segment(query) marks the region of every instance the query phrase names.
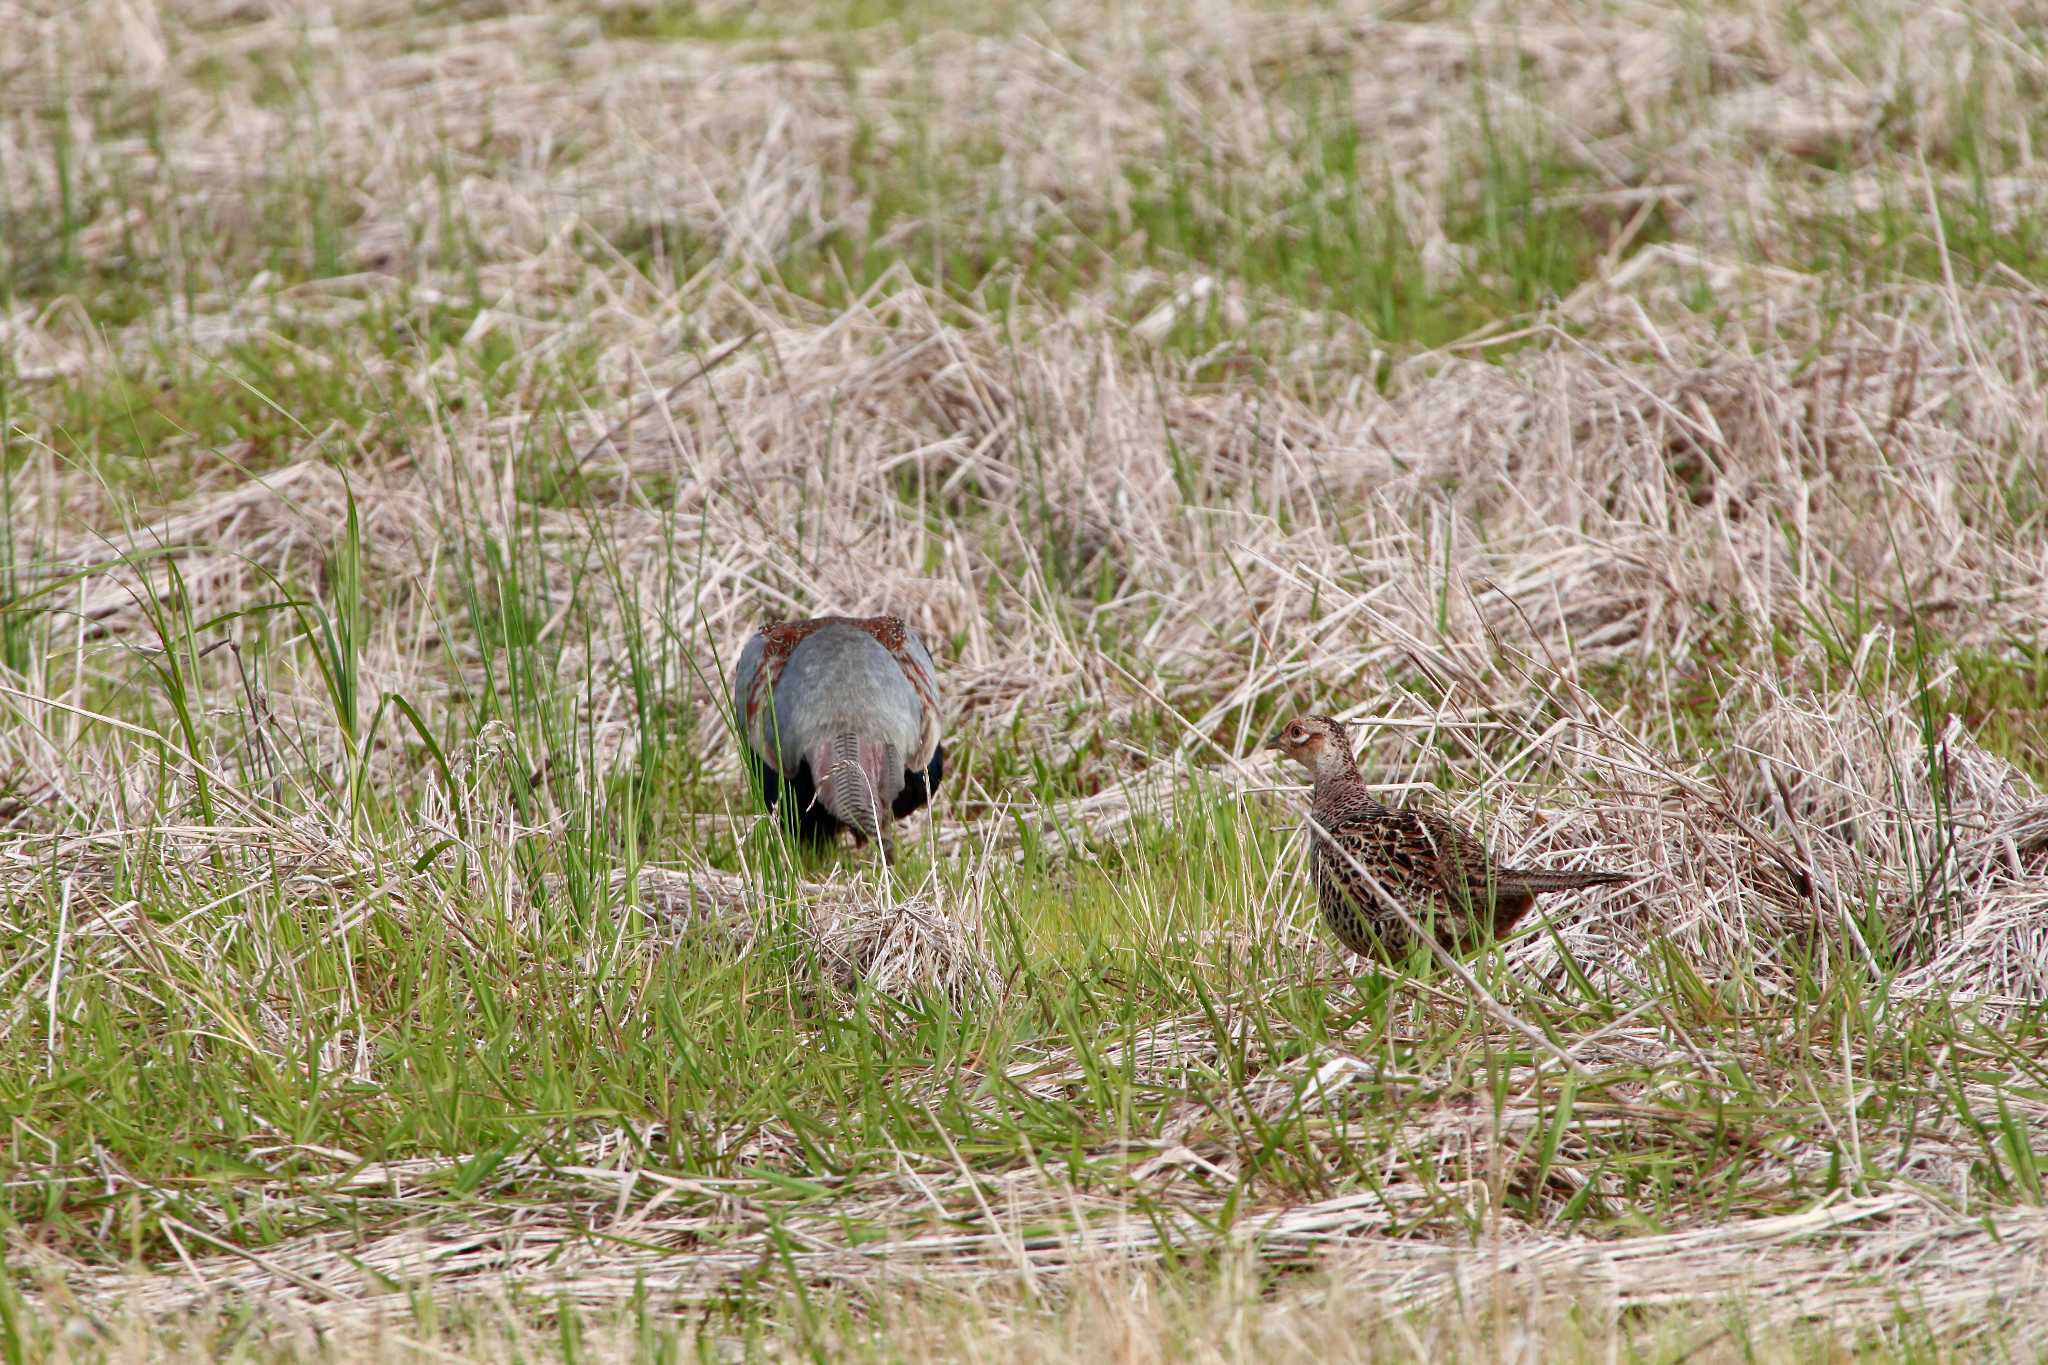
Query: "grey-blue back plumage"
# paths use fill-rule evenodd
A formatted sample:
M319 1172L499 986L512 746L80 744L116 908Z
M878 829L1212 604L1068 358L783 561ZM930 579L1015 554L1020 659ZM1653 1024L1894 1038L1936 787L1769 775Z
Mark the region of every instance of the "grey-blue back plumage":
M900 757L914 753L921 722L919 698L894 658L872 637L852 626L833 625L816 632L794 649L774 686L772 730L766 733L779 769L790 772L816 746L849 732L889 744ZM885 799L893 799L894 789L884 792Z
M734 673L733 701L750 749L774 773L765 795L772 806L779 782L794 782L807 802L814 783L836 819L872 836L878 832L888 810L922 805L939 770L940 717L936 670L922 642L899 618L826 618L768 626L748 640ZM904 791L912 780L923 784L919 792Z

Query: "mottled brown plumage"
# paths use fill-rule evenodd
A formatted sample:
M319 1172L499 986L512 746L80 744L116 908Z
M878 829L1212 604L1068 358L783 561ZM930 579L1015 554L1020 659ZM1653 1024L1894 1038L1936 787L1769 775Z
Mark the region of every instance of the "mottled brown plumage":
M1532 907L1538 894L1633 880L1628 874L1605 872L1559 872L1498 867L1475 834L1455 820L1433 811L1390 808L1372 797L1357 770L1347 728L1326 716L1308 715L1289 724L1267 746L1306 766L1314 777L1312 871L1322 916L1339 939L1354 952L1389 960L1406 957L1414 937L1386 901L1390 896L1450 951L1464 951L1510 932Z

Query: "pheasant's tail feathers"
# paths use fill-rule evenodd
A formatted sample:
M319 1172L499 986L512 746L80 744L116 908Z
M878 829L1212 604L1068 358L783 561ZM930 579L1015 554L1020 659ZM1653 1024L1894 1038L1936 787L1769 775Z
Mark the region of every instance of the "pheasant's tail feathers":
M883 782L890 760L887 745L867 740L851 732L838 734L811 754L811 768L817 776L816 798L837 820L870 838L878 837L888 800Z
M1637 881L1637 874L1606 871L1559 871L1528 869L1503 871L1499 876L1499 882L1536 895L1554 892Z

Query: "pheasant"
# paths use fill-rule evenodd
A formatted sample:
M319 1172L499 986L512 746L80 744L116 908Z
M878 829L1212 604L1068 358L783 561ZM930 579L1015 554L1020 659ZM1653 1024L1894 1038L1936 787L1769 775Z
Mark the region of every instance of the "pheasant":
M1389 808L1370 795L1355 765L1349 732L1343 724L1325 716L1307 714L1286 726L1266 746L1307 767L1314 777L1312 870L1320 909L1327 924L1346 947L1359 954L1398 962L1415 946L1413 934L1386 902L1390 896L1453 953L1508 934L1544 893L1632 881L1626 873L1502 868L1491 859L1479 837L1463 824L1438 812Z
M733 705L766 808L793 819L800 838L813 845L829 842L845 827L854 830L857 842L885 841L889 826L927 804L944 771L937 672L921 640L900 617L826 617L767 625L752 636L741 653L733 678Z

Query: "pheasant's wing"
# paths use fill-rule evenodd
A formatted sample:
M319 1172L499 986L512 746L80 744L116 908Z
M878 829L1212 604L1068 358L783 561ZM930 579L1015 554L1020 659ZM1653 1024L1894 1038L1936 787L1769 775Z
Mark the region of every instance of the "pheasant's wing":
M1413 812L1362 802L1343 812L1326 807L1317 819L1328 833L1318 839L1313 865L1318 899L1328 924L1349 947L1368 956L1403 957L1414 938L1401 912L1423 925L1433 926L1435 936L1449 945L1462 940L1468 920L1463 901L1448 893L1444 880L1444 854L1456 832L1439 829ZM1464 855L1463 848L1450 849L1453 859Z
M1428 846L1436 878L1451 904L1461 909L1483 907L1493 903L1499 875L1480 839L1470 829L1452 817L1430 809L1402 812L1413 825L1416 843Z
M1374 870L1385 888L1418 920L1431 920L1435 937L1454 950L1471 941L1477 924L1495 920L1496 893L1491 865L1481 841L1466 826L1434 809L1387 810L1373 823L1379 826L1374 845L1381 862Z
M876 637L888 650L917 696L920 712L919 738L915 750L906 756L908 769L923 771L931 762L942 736L943 724L937 669L928 651L917 633L899 618L880 618Z
M788 762L783 724L775 714L776 695L792 655L803 642L832 624L834 617L772 624L758 630L743 650L734 678L734 699L736 716L751 748L772 766L795 766Z
M1500 868L1474 832L1448 817L1425 817L1448 855L1444 861L1444 881L1449 894L1463 907L1471 907L1465 932L1469 942L1484 923L1491 923L1495 937L1505 937L1536 905L1536 895L1568 886L1590 886L1611 880L1625 880L1602 874L1531 874Z
M1332 924L1349 943L1352 923L1384 943L1400 944L1411 937L1389 902L1389 898L1419 922L1432 925L1434 936L1455 952L1471 944L1489 922L1495 933L1504 933L1527 907L1531 895L1516 886L1501 887L1499 873L1478 836L1456 819L1431 809L1391 809L1373 806L1339 817L1316 861L1317 888Z
M758 756L772 764L772 746L763 745L761 734L761 725L775 682L774 671L767 662L770 628L763 628L751 636L742 651L733 674L732 695L734 721L747 746Z

